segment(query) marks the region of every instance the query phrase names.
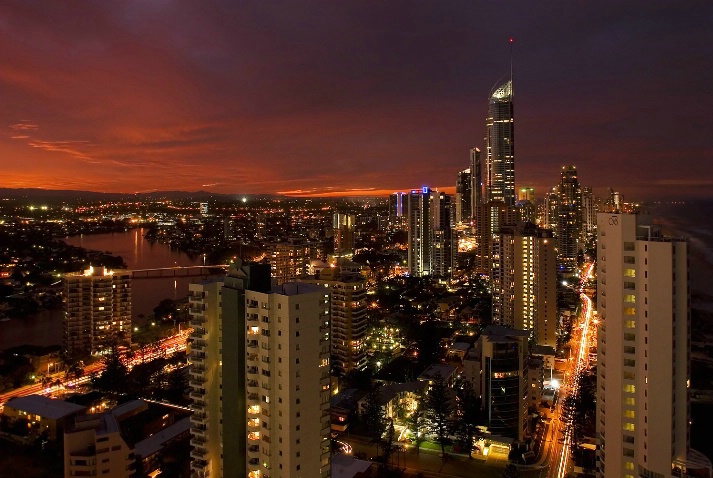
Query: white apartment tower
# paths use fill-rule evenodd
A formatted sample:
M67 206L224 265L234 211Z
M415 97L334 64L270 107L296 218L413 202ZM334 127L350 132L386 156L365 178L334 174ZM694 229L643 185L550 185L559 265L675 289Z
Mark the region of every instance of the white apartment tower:
M649 217L635 214L599 213L597 217L598 246L598 309L601 320L598 333L597 404L597 477L613 478L689 476L675 473L689 471L701 464L700 454L689 449L689 409L688 382L690 375L690 327L687 242L683 239L665 237L653 226Z
M197 327L200 315L206 318L207 340L195 338L190 357L194 369L191 374L192 397L198 418L193 421L193 473L197 476L225 477L245 476L249 478L330 477L330 422L329 409L330 387L330 335L329 294L324 287L300 283L288 283L270 287L269 265L243 265L239 262L220 283L197 284L192 286L191 309Z
M63 275L63 283L65 300L63 323L63 348L69 356L81 357L99 353L116 343L123 344L131 344L131 272L127 270L108 270L103 267L91 267L85 271Z
M420 190L411 190L407 200L408 202L408 270L410 275L415 276L423 276L432 274L431 253L431 231L432 227L431 196L432 192L430 188L424 187Z
M190 352L189 384L191 388L190 395L194 412L191 418L191 462L192 474L198 477L223 476L222 465L222 438L223 432L221 406L222 371L220 355L221 333L221 290L223 286L222 279L213 281L189 284L189 303L190 325L194 329L191 335Z

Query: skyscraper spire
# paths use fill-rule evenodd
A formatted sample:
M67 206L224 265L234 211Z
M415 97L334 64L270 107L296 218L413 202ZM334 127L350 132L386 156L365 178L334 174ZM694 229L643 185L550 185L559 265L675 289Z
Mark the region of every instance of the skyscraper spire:
M510 77L511 93L511 97L513 94L513 60L512 55L514 39L511 36L509 40L510 48Z

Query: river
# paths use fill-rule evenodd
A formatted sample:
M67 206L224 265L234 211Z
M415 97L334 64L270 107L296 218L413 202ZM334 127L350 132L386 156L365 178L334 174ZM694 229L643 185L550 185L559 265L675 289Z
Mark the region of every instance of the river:
M107 251L114 255L122 256L129 269L148 269L168 267L202 265L203 257L193 258L167 245L156 243L151 243L143 238L145 231L141 228L119 233L88 235L68 237L64 239L68 244L94 250ZM62 310L45 310L26 318L0 322L0 350L11 347L24 344L47 346L61 343L62 325ZM132 284L132 313L135 324L142 325L152 317L154 307L163 299L180 299L186 296L188 291L188 285L200 277L189 278L135 279Z

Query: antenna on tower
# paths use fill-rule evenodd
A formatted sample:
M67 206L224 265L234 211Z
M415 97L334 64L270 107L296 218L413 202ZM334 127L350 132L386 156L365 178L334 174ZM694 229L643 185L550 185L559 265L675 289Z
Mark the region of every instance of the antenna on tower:
M512 57L513 45L514 40L511 36L509 40L510 48L510 74L511 92L511 96L514 96L513 79L513 61Z

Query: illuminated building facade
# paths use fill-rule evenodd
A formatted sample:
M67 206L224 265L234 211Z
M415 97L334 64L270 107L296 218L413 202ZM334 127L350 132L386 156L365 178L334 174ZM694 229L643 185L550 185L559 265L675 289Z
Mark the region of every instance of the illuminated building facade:
M228 273L222 283L192 285L191 314L196 327L204 316L206 337L201 345L192 347L190 361L194 370L191 374L191 393L197 417L192 422L192 471L195 476L236 476L282 478L326 478L330 476L330 356L330 334L329 293L322 286L292 282L271 287L269 266L262 264L243 264L239 261Z
M458 173L456 185L455 208L455 222L459 224L464 223L470 224L473 214L472 206L473 184L471 169L469 168L459 172Z
M431 233L432 238L431 243L431 264L432 274L442 276L450 275L453 265L453 233L451 221L452 215L452 197L442 192L434 192L431 203L432 228Z
M493 316L494 323L530 332L532 340L538 345L556 347L557 302L556 281L556 244L551 230L540 228L531 223L519 223L515 226L508 226L501 228L494 255L499 258L492 272Z
M408 194L403 192L395 192L389 196L389 202L388 206L389 212L389 224L391 228L398 229L404 228L406 223L406 218L408 214Z
M317 258L317 244L300 238L291 238L287 241L267 244L267 254L271 267L271 271L272 277L276 278L278 284L294 281L307 273L311 260Z
M559 201L558 188L552 188L546 195L544 199L544 205L543 226L549 229L556 230L558 225Z
M597 218L596 218L598 210L595 197L590 187L582 187L582 224L583 232L589 234L596 232Z
M488 115L486 119L486 159L482 173L482 179L484 183L485 201L502 201L507 206L514 206L516 201L515 178L515 159L513 92L513 83L511 79L493 91L489 99Z
M688 283L687 240L663 236L648 216L616 213L598 213L597 218L598 245L597 303L600 319L598 334L597 399L597 476L605 478L663 477L678 476L711 476L693 471L710 467L710 462L699 453L689 448L690 403L688 390L690 375L690 295Z
M558 201L557 238L560 267L567 271L572 271L576 269L580 238L582 231L582 193L580 184L577 177L577 169L573 166L564 166L561 172L561 178L558 190Z
M354 254L354 234L355 218L354 214L336 213L333 216L334 248L334 254L339 257L350 256Z
M363 370L367 364L367 293L366 280L360 273L343 272L339 266L326 268L320 271L316 279L304 279L300 282L315 284L323 287L329 291L331 308L331 345L332 369L338 376L342 376L354 370Z
M419 190L411 190L408 199L408 270L410 275L415 276L421 276L432 274L431 261L431 202L432 190L426 186Z
M475 346L466 356L464 362L465 377L473 383L474 391L480 397L488 431L493 435L522 441L526 434L529 399L527 359L528 355L528 332L498 325L489 325L483 331Z
M131 344L131 272L127 270L108 270L103 267L91 267L83 272L66 274L62 277L65 299L63 323L63 347L69 357L83 357L102 352L114 344L125 345Z

